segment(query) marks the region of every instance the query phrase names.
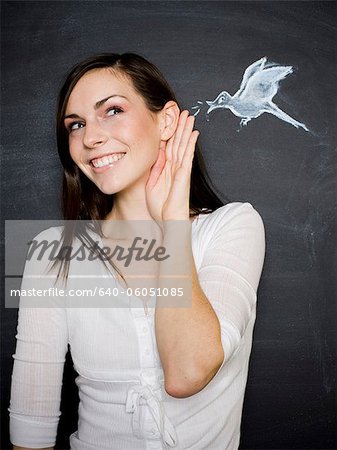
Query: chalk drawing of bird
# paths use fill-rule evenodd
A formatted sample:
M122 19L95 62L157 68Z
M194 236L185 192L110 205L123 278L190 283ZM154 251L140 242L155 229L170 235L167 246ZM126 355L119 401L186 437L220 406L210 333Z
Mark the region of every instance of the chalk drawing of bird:
M235 115L241 118L240 127L247 125L249 121L258 117L264 113L268 113L272 114L280 119L289 123L297 128L302 127L305 131L309 131L307 127L302 123L292 118L278 107L272 100L277 93L279 88L279 82L294 71L292 66L284 66L267 63L267 58L263 57L252 64L245 70L239 90L232 96L227 91L223 91L216 97L214 101L205 101L209 107L206 113L207 117L210 112L220 108L224 108L228 109ZM191 109L198 109L195 116L199 113L202 102L198 101L198 104Z

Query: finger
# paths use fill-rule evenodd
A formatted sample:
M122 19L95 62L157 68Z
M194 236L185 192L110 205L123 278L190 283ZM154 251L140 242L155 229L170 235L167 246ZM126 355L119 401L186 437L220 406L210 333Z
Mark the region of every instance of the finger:
M194 116L189 116L185 122L185 126L183 132L181 136L180 144L177 152L177 156L178 166L180 165L186 151L193 129L195 121L195 120Z
M184 158L180 167L176 170L173 182L172 191L172 196L176 196L182 200L185 195L189 196L190 188L190 181L192 168L192 164L195 151L195 145L199 135L200 135L199 131L195 130L192 134L188 146L188 150L185 154Z
M195 152L196 143L200 133L198 130L194 130L191 134L187 144L183 159L182 159L180 167L182 167L186 173L187 176L189 176L192 168L192 163Z
M173 145L174 135L167 141L166 142L166 159L171 162L172 161Z
M160 147L157 159L153 166L151 168L149 177L147 183L147 188L151 188L156 184L158 179L160 176L165 165L166 160L165 151L165 142L163 142L160 146Z
M188 117L189 112L185 109L180 115L177 128L174 134L174 138L172 148L172 161L177 161L177 155L180 143L181 137L184 131L186 121Z

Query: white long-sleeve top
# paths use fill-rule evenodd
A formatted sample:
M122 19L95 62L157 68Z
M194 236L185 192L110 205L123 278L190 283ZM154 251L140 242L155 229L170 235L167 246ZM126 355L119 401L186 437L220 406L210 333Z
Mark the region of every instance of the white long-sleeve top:
M143 307L80 307L29 307L26 298L21 297L18 322L17 341L12 378L10 412L10 441L17 446L33 448L54 447L60 413L60 400L64 362L69 343L75 370L78 374L76 381L80 396L78 429L70 437L71 450L154 450L174 448L178 450L213 450L237 449L239 445L241 416L256 313L257 290L265 257L265 233L262 219L250 203L232 202L209 214L200 214L192 224L192 250L200 284L218 316L221 328L221 338L225 356L222 365L212 380L199 392L187 398L174 398L164 390L164 376L156 343L154 317L155 308L149 308L147 315ZM45 271L45 261L26 261L21 289L27 288L29 275ZM39 234L35 239L60 240L61 227L52 227ZM87 261L71 261L69 275L82 272ZM105 274L101 260L91 261L90 273ZM112 275L108 282L112 285L118 281ZM47 282L53 287L54 278Z

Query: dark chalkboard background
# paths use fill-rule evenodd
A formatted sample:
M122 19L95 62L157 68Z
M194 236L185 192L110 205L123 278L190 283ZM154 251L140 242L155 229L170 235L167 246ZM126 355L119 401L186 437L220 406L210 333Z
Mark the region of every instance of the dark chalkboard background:
M206 121L202 112L197 116L196 127L201 133L199 140L212 178L218 189L232 201L250 201L263 217L266 230L267 254L259 290L257 319L243 414L241 449L336 449L336 271L336 179L337 175L336 142L336 40L337 6L335 2L176 2L54 1L1 3L2 11L2 219L52 219L61 217L59 205L61 176L54 135L54 114L57 92L66 71L76 62L92 54L104 51L120 52L133 51L146 57L162 70L185 107L192 107L197 100L213 100L220 91L226 90L232 94L239 88L244 68L264 55L276 63L294 66L294 73L282 81L275 102L290 115L307 125L312 133L307 133L266 114L251 122L238 133L239 119L228 110L218 110ZM10 380L15 342L17 310L2 306L2 378L1 382L2 416L2 449L8 449L8 408ZM76 429L76 396L71 362L68 358L65 371L64 390L57 448L68 448L68 435Z

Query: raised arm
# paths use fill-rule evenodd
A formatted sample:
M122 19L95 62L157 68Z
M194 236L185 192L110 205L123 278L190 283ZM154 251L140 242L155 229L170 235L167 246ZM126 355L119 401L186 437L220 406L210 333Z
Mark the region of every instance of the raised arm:
M176 397L186 397L194 394L204 388L234 354L238 348L252 314L256 299L256 294L264 260L265 248L264 226L261 217L249 203L236 205L232 210L224 207L213 213L212 220L204 219L203 242L198 243L203 253L197 276L194 265L192 269L192 308L156 308L156 333L158 347L165 375L165 386L168 393ZM191 258L191 248L186 245L180 253L181 258Z

